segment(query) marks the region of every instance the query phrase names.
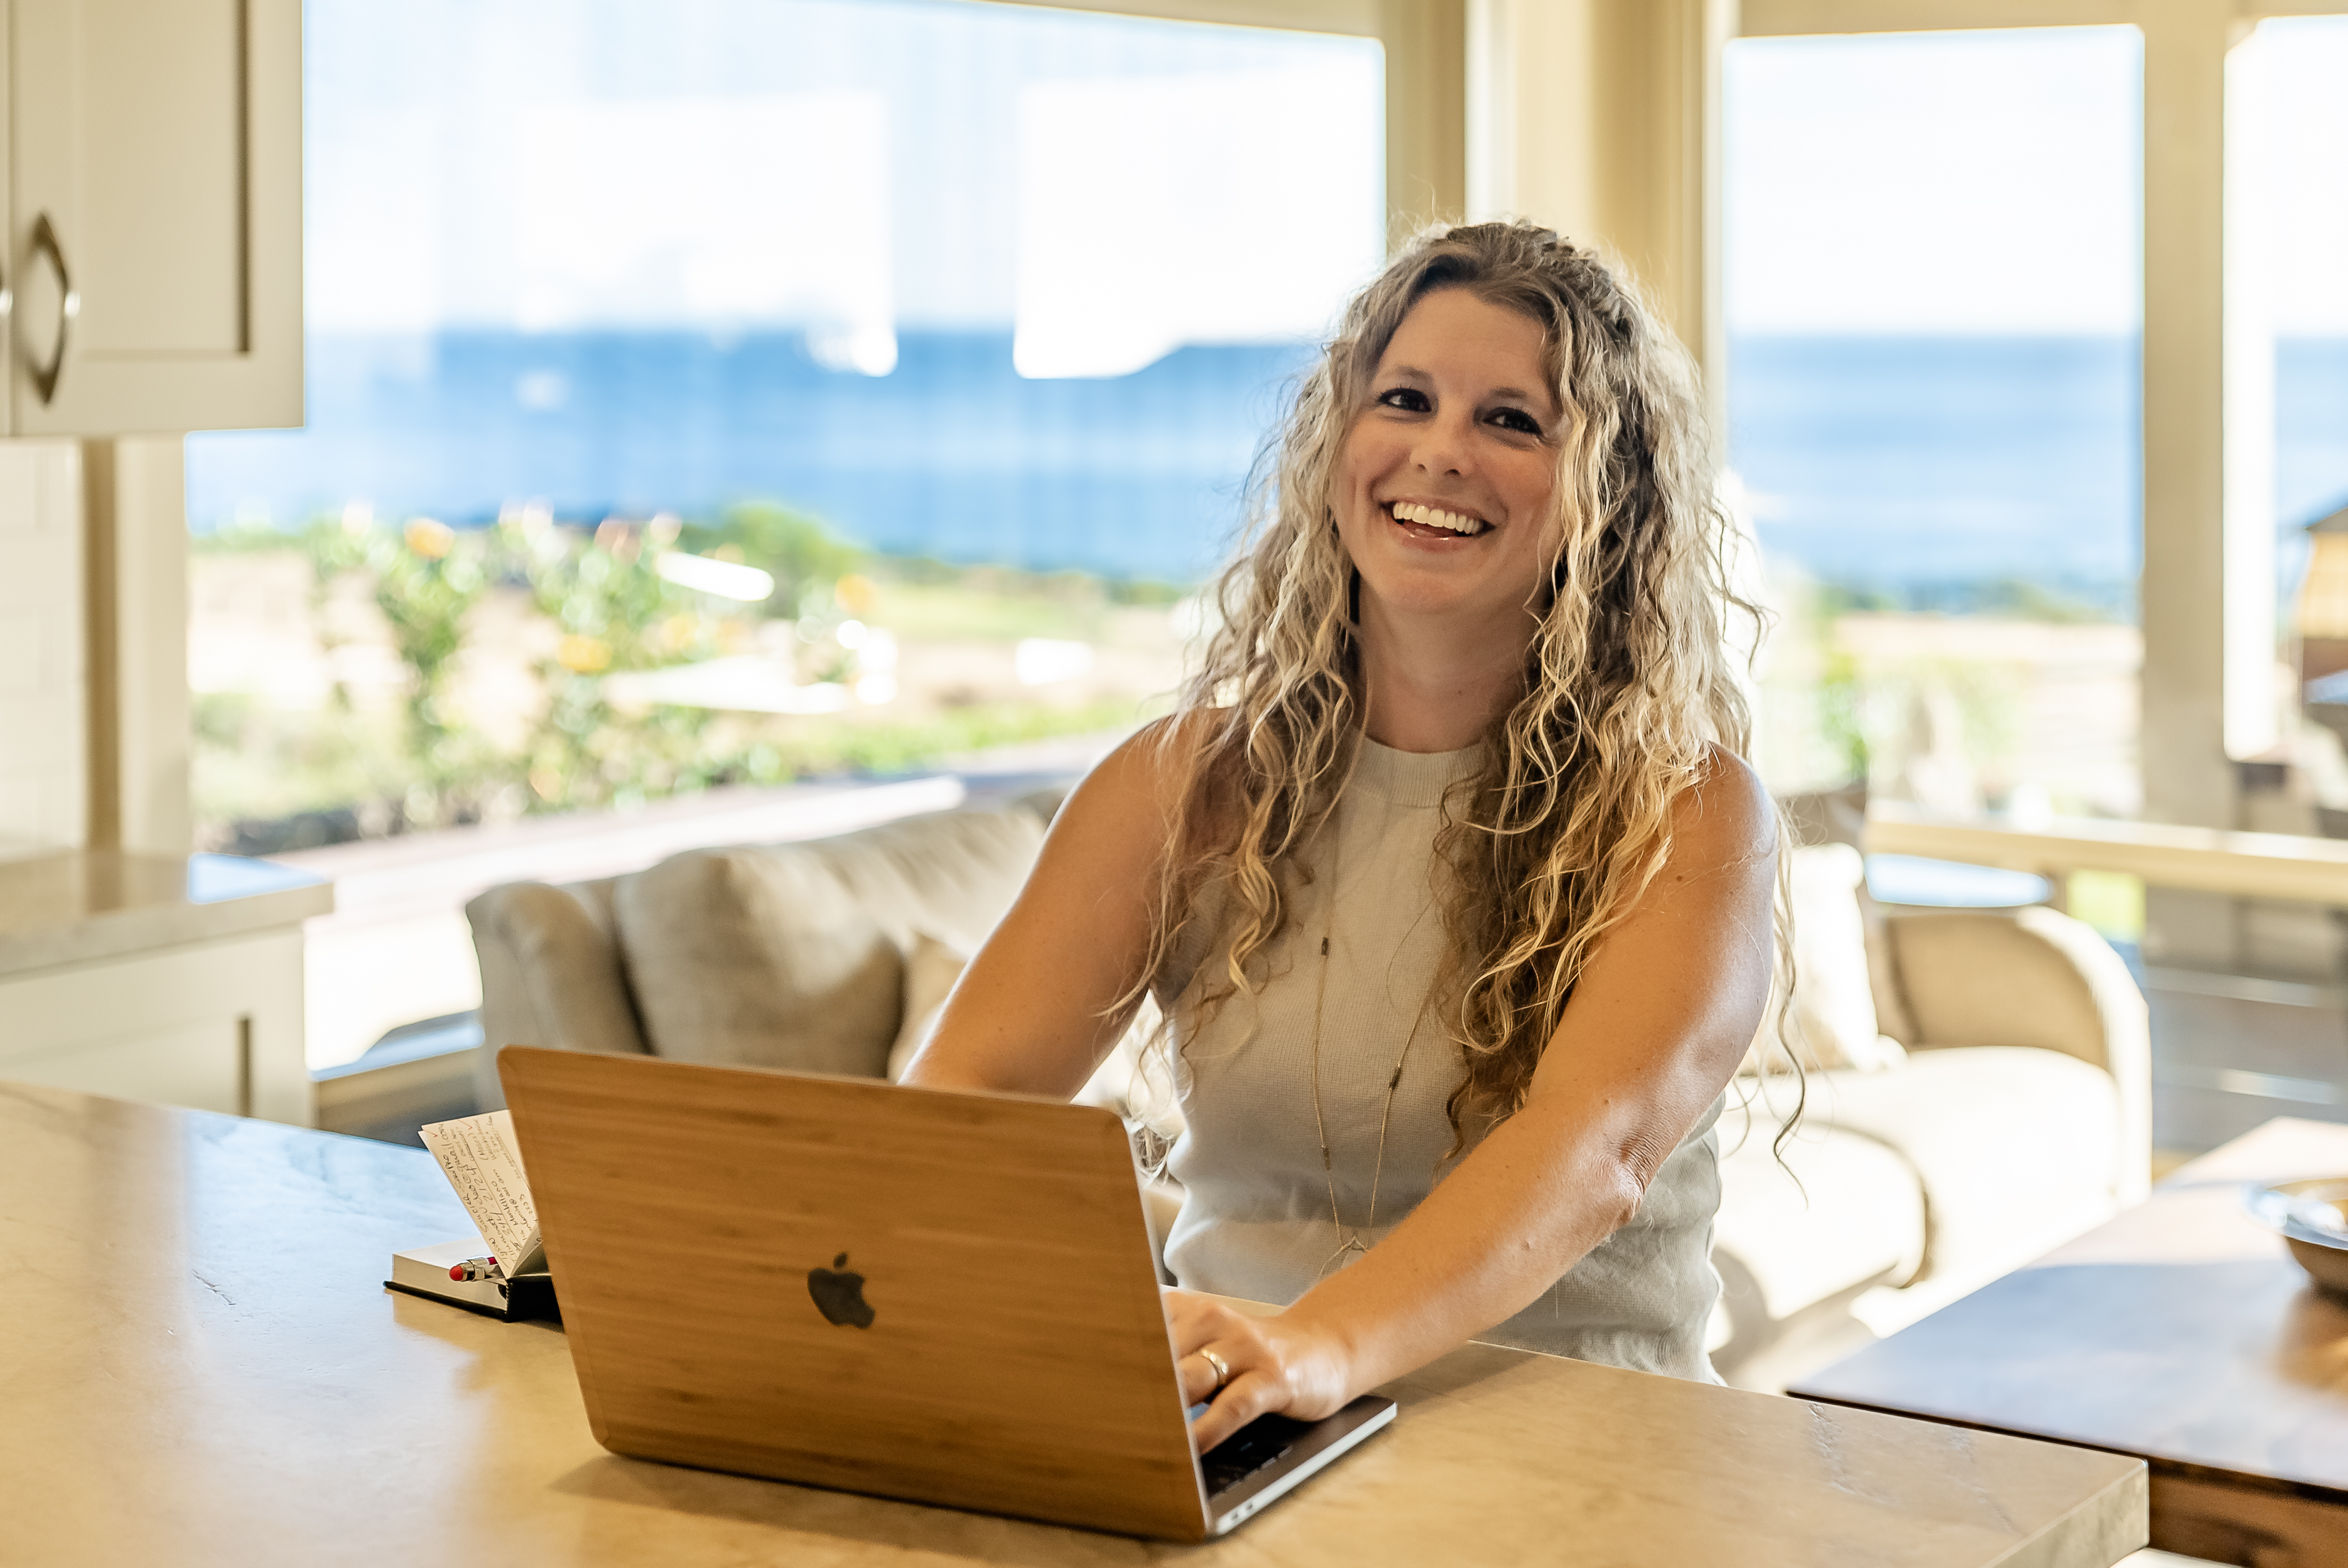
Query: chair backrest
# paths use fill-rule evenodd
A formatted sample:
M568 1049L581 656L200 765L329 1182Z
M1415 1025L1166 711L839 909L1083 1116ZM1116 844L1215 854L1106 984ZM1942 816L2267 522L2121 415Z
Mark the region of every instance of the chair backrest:
M1902 913L1888 923L1900 987L1918 1029L1910 1048L2033 1047L2071 1055L2103 1070L2114 1080L2120 1110L2120 1172L2115 1192L2124 1203L2141 1197L2148 1178L2151 1144L2151 1077L2147 1004L2126 962L2091 927L2052 909L2034 907L2010 912L1948 911Z

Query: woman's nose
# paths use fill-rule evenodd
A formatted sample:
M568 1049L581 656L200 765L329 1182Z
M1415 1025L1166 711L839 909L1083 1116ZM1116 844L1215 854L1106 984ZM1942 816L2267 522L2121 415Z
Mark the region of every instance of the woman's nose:
M1470 468L1472 428L1467 415L1441 412L1421 427L1419 439L1413 456L1416 466L1431 476L1465 475Z

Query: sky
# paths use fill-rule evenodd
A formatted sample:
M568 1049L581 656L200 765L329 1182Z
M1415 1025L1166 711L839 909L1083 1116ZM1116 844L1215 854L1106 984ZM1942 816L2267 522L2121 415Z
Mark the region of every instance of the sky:
M2348 335L2348 15L2264 20L2240 56L2230 87L2259 107L2263 155L2258 159L2254 187L2263 196L2264 277L2276 331L2286 335Z
M2141 313L2137 274L2140 37L2132 26L1737 41L1725 67L1726 309L1732 331L2122 333L2135 331Z
M2141 36L2131 26L1742 40L1730 46L1725 69L1727 312L1733 331L1776 333L2128 333L2139 324ZM2229 174L2236 188L2264 193L2266 306L2280 335L2348 334L2348 17L2268 20L2239 55L2229 88L2263 121L2262 152Z
M1120 374L1182 343L1310 337L1375 265L1381 239L1381 50L1366 40L918 0L310 0L310 321L324 332L407 332L453 324L514 327L804 324L826 363L885 374L896 328L1017 328L1020 367L1035 374ZM2114 26L1736 41L1725 62L1727 313L1740 333L2130 333L2138 326L2140 35ZM2262 287L2278 333L2348 333L2348 17L2269 20L2235 61L2236 101L2255 106L2260 153L2234 188L2262 192Z
M309 319L314 331L397 333L452 325L523 329L807 326L816 356L839 367L887 374L896 328L1017 330L1022 370L1039 375L1124 374L1186 343L1277 340L1321 333L1336 302L1376 268L1383 238L1383 52L1374 41L924 0L310 0Z

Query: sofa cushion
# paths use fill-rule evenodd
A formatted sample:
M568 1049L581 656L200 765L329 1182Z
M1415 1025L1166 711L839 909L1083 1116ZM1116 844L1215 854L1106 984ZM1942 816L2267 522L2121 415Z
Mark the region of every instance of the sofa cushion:
M904 954L922 929L964 951L975 948L1015 896L1040 845L1044 825L1028 811L940 813L814 843L692 851L617 883L614 900L617 928L648 1043L654 1053L681 1060L882 1076L901 1019Z
M1842 844L1863 852L1869 790L1862 778L1835 789L1783 795L1777 798L1797 845ZM1879 1031L1890 1040L1906 1045L1919 1038L1908 1011L1886 926L1888 914L1862 879L1855 893L1865 933L1869 976Z
M1741 1071L1747 1075L1783 1070L1790 1054L1808 1071L1839 1069L1878 1070L1896 1064L1901 1053L1898 1044L1879 1033L1859 897L1864 879L1864 862L1858 850L1838 843L1794 848L1788 861L1794 968L1791 1006L1782 1006L1783 992L1775 989Z
M1937 1278L1961 1277L1986 1282L2107 1217L2116 1208L2113 1185L2119 1148L2120 1108L2113 1080L2095 1067L2053 1050L1985 1046L1913 1051L1901 1070L1885 1073L1830 1072L1811 1079L1807 1122L1873 1139L1900 1153L1920 1175L1926 1198L1926 1274Z
M926 932L920 932L905 958L901 1024L888 1057L885 1075L892 1083L897 1080L934 1031L942 1008L967 963L967 955Z
M559 887L528 882L491 887L466 905L482 981L484 1045L474 1063L476 1098L482 1111L503 1109L506 1100L494 1057L507 1043L614 1053L643 1053L646 1049L633 999L628 993L616 941L612 885L608 879Z
M1168 1146L1183 1132L1184 1117L1165 1061L1150 1052L1162 1019L1155 1000L1143 998L1129 1026L1074 1097L1075 1102L1108 1108L1138 1130L1144 1130ZM968 962L967 956L926 932L919 933L905 963L903 1019L888 1057L886 1077L895 1082L935 1031L944 1004Z
M1807 1120L1782 1146L1783 1164L1773 1143L1789 1104L1777 1103L1776 1115L1757 1098L1748 1110L1731 1106L1720 1120L1722 1199L1715 1225L1715 1251L1725 1276L1735 1271L1754 1283L1769 1322L1782 1322L1817 1303L1869 1282L1905 1284L1921 1264L1925 1242L1925 1199L1914 1169L1900 1154L1874 1140ZM1738 1323L1740 1336L1754 1326Z
M498 970L501 984L484 989L508 1002L505 1009L485 1008L484 1037L491 1051L513 1042L598 1052L642 1053L645 1049L632 1000L626 992L617 952L612 884L607 879L561 887L526 882L492 887L469 902L465 908L481 967Z

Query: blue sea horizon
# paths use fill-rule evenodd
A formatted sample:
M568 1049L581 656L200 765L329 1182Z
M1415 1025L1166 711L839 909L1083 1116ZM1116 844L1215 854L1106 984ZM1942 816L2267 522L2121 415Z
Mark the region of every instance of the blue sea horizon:
M743 499L775 500L815 514L856 542L887 553L1187 582L1211 571L1234 537L1250 466L1313 349L1294 343L1188 347L1123 378L1032 381L1016 374L1009 333L902 332L892 374L870 378L819 365L797 333L592 332L551 333L451 330L425 335L309 337L306 428L193 436L188 448L188 514L200 534L239 521L289 528L362 500L387 518L428 514L460 526L484 525L512 501L541 500L566 520L668 511L700 517ZM1824 579L1899 594L1949 584L2017 579L2108 602L2127 598L2139 562L2137 344L2133 337L1740 336L1731 343L1730 441L1764 547ZM2348 339L2310 338L2278 344L2278 527L2287 533L2348 501Z

